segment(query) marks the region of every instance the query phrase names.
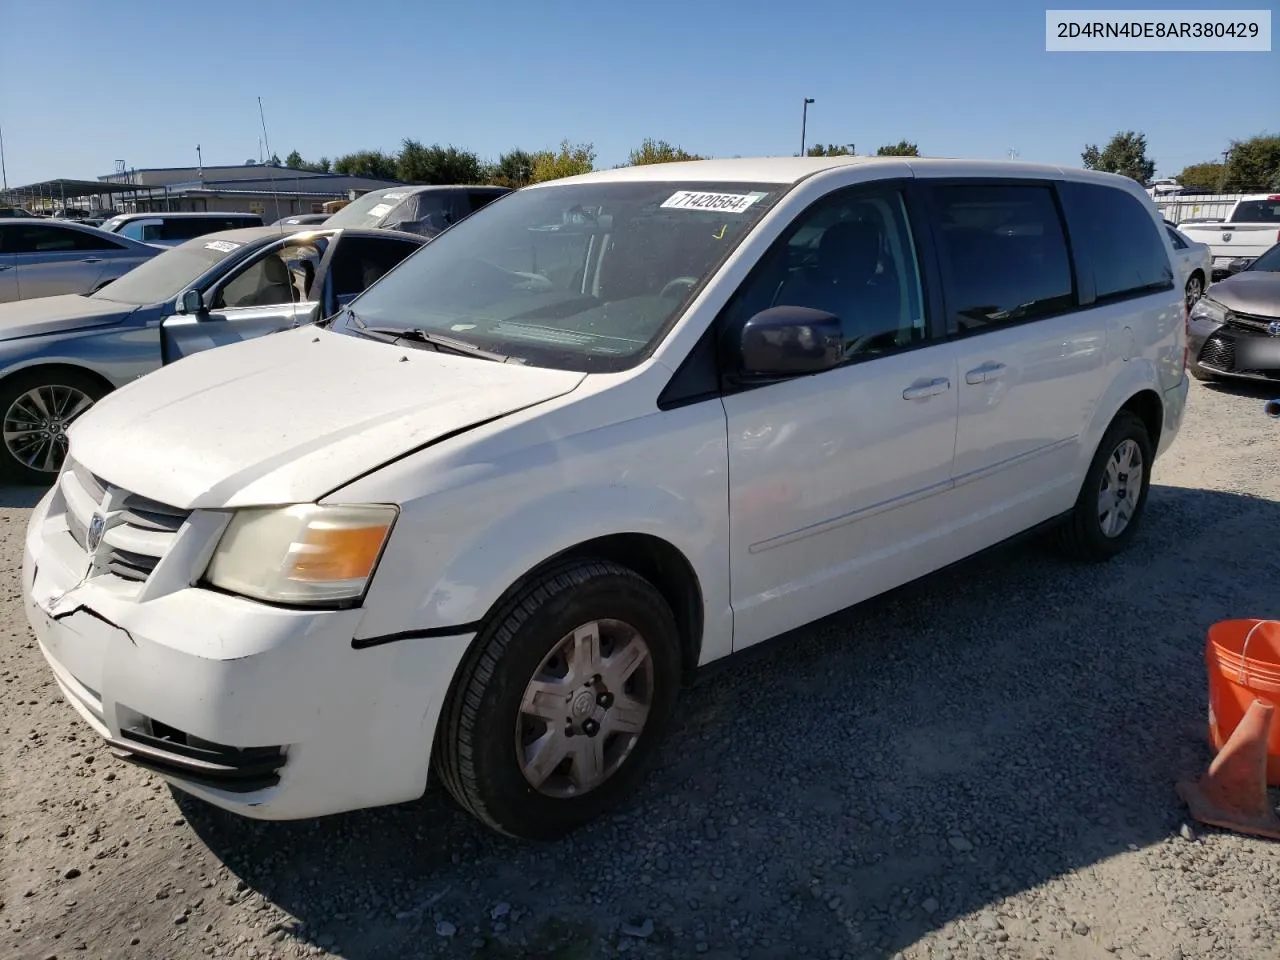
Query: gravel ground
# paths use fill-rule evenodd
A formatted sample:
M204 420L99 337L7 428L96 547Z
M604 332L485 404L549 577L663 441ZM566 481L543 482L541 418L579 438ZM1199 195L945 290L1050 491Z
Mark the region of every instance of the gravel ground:
M1280 425L1262 416L1260 393L1194 385L1185 432L1157 468L1144 531L1129 554L1110 565L1081 568L1033 543L1012 548L787 637L766 653L706 677L693 688L661 764L625 812L554 846L526 846L490 835L454 808L437 787L414 804L303 823L254 824L173 794L154 778L114 760L60 698L24 621L17 585L29 493L1 490L0 703L0 958L333 956L363 960L404 957L583 958L621 954L649 957L1160 958L1280 958L1280 845L1189 827L1173 783L1207 764L1204 629L1218 619L1275 612L1273 585L1280 580Z

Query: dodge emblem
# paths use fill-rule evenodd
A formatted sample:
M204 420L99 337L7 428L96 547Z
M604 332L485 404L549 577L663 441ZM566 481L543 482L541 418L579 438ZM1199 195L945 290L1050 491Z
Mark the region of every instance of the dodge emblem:
M1223 242L1230 242L1232 238L1232 232L1223 232L1221 238Z
M1267 333L1272 337L1280 337L1280 321L1271 321L1267 326Z
M95 513L89 524L87 532L87 547L90 552L96 552L102 540L105 529L105 518L100 513Z

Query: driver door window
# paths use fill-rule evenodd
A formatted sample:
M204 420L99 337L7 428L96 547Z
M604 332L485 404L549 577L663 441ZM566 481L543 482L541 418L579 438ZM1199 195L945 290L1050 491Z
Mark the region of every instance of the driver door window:
M783 243L773 251L743 291L737 315L739 322L768 307L792 306L820 310L838 317L844 334L846 357L852 361L926 341L927 335L920 279L912 236L902 195L896 191L860 192L834 196L817 204L799 217Z
M219 289L213 305L214 309L221 310L252 308L310 302L316 299L319 292L312 290L321 253L315 244L310 242L294 242L275 248L260 256L243 268Z

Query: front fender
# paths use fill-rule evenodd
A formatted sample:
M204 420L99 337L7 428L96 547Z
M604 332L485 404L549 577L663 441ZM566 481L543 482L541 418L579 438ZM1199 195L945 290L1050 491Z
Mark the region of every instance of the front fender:
M362 639L416 630L437 631L460 626L472 631L509 587L543 562L587 541L615 534L647 534L668 542L683 554L698 577L704 604L703 661L729 652L732 634L729 600L727 510L707 511L706 505L657 486L612 483L587 486L571 486L531 500L510 511L491 515L483 526L471 530L466 543L441 567L439 550L450 556L449 544L432 536L429 518L402 515L365 603L366 612L357 635ZM435 568L427 583L413 580L415 575Z

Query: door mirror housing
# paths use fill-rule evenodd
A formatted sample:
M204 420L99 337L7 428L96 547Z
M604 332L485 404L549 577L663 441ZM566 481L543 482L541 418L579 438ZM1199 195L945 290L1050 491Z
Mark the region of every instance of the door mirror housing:
M833 314L805 307L781 306L767 309L756 314L745 322L739 338L739 372L745 381L774 380L823 372L843 363L844 345L841 320Z
M182 314L198 314L202 312L204 308L202 295L199 290L193 289L188 289L182 293L177 304L178 312Z

